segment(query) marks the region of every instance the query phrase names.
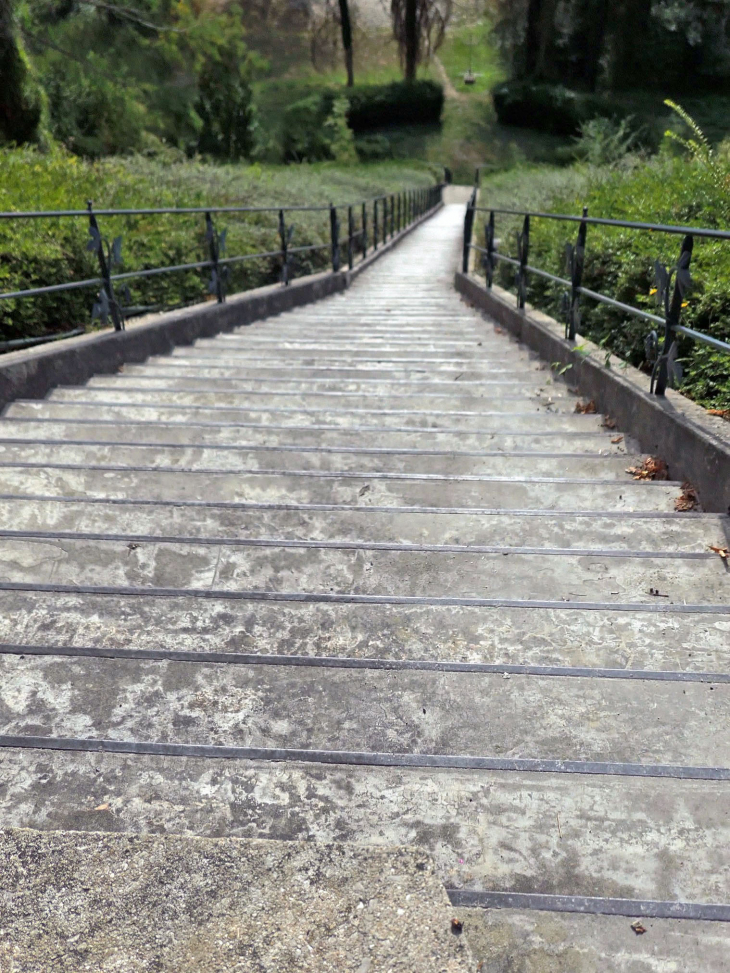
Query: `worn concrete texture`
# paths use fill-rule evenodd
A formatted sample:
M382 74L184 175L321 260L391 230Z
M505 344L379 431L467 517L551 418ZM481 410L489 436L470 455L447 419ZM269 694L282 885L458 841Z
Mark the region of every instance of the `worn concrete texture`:
M217 839L6 830L0 834L0 969L21 973L102 973L209 973L307 971L314 973L362 973L388 970L403 973L466 973L474 968L464 937L451 933L452 908L427 855L413 848L378 849L306 842L242 841L232 838Z
M662 397L649 394L649 377L614 356L609 356L607 368L605 352L580 334L576 338L582 349L578 354L572 344L563 337L564 327L553 319L529 306L524 311L516 310L513 297L497 286L488 291L478 277L457 272L456 285L462 294L548 360L571 365L570 381L637 440L645 451L661 457L668 463L673 475L694 485L706 509L727 512L730 508L730 439L727 423L671 389Z
M411 844L431 855L436 879L457 891L558 896L633 899L729 909L730 575L727 568L728 516L698 510L678 480L644 481L637 472L646 458L621 421L598 412L529 348L462 300L452 288L463 210L449 206L347 290L305 307L93 376L83 388L73 373L44 400L17 399L0 418L0 826L68 831L72 855L82 832L159 836L159 856L191 861L176 835L306 842L306 855L329 855L332 842L352 843L378 855ZM387 906L428 949L470 941L481 973L681 973L694 955L696 970L721 973L726 929L720 922L649 921L642 937L624 920L538 911L546 900L522 899L523 908L464 913L464 940L450 939L393 898ZM228 946L219 930L245 910L241 899L217 901L210 957ZM286 891L294 881L270 886L270 926L288 944ZM318 944L331 927L313 905L306 915ZM373 868L352 849L343 858L367 878ZM288 969L278 953L267 952L258 969ZM360 957L357 973L400 968ZM169 871L174 896L185 883Z

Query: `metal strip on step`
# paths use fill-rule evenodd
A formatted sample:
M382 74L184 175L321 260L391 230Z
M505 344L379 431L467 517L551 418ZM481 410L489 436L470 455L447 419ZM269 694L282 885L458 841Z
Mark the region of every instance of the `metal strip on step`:
M163 473L241 476L286 476L317 479L334 479L385 480L428 482L460 482L565 484L599 486L632 487L667 487L680 489L680 481L636 480L566 477L533 476L529 477L432 474L419 474L373 471L334 471L274 469L248 469L198 468L170 466L155 466L112 464L86 464L12 461L0 463L0 469L11 469L72 470L77 471Z
M282 425L257 423L172 420L150 420L136 419L132 421L118 418L108 419L102 417L90 419L79 417L65 418L61 417L4 415L0 421L16 423L41 423L63 425L94 425L158 427L185 428L243 429L305 433L322 431L331 432L371 432L380 434L393 433L438 433L452 435L466 435L494 437L499 436L561 437L580 438L607 435L599 428L583 431L560 430L528 431L455 429L443 427L350 426L316 425ZM519 413L526 416L531 413Z
M245 511L339 512L406 514L495 516L501 516L609 519L655 519L679 522L694 519L726 521L730 519L728 515L714 512L690 511L680 514L667 511L589 511L557 510L541 508L520 509L516 508L485 508L359 505L328 503L289 503L263 502L148 499L30 494L0 494L0 500L37 501L77 504L136 506L153 506L180 508L231 509Z
M529 910L629 917L634 918L679 919L724 922L730 922L730 905L722 904L678 902L671 901L566 895L468 890L446 888L452 906L467 908Z
M630 777L691 780L730 781L730 768L547 759L511 758L455 755L344 751L151 742L139 741L48 737L37 735L4 735L0 736L0 748L136 754L140 755L275 762L293 762L323 765L484 771Z
M310 604L397 605L406 606L538 609L634 612L652 614L713 614L730 615L730 605L678 604L668 601L657 603L628 603L561 601L444 596L440 597L381 595L323 592L319 593L213 589L114 586L18 582L0 580L0 590L68 594L108 595L123 597L184 598L199 598L209 600Z
M599 667L569 667L520 664L476 663L441 661L308 656L153 649L126 649L117 647L32 645L0 643L0 655L152 661L192 663L198 665L224 665L361 670L394 672L405 671L494 675L508 674L549 678L579 678L711 684L730 684L730 673L626 669Z
M603 459L619 459L625 462L631 460L631 454L615 452L597 452L493 451L403 448L358 447L354 446L305 446L286 444L242 444L199 442L178 443L174 442L145 442L122 440L52 439L11 437L6 439L0 436L0 445L10 445L79 446L120 448L171 449L186 450L191 449L245 452L279 452L329 454L407 456L444 456L455 459L463 457L474 458L521 458L598 460Z
M427 544L367 541L289 539L275 538L208 537L175 535L121 534L105 532L30 529L20 530L0 529L0 539L25 539L118 542L137 542L141 544L177 544L182 545L309 550L374 551L405 553L516 555L563 557L638 559L663 560L694 560L717 561L717 555L709 551L648 551L592 548L552 548L506 547L475 544Z
M542 416L565 417L579 419L596 419L597 413L551 412L544 403L539 403L547 410L541 413L539 405L535 410L514 412L495 410L482 411L381 409L342 409L301 407L297 408L235 405L192 404L178 403L157 403L126 401L88 400L58 398L41 400L43 405L68 408L85 406L89 408L118 409L153 409L157 411L206 412L235 412L272 414L339 415L375 415L461 417L479 418L488 417L531 417L538 413ZM29 401L17 399L15 403L25 403Z

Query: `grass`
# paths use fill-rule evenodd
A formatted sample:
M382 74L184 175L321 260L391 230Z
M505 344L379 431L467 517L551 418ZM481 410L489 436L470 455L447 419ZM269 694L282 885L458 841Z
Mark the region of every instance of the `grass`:
M384 193L432 185L438 175L428 164L415 162L343 166L332 163L285 166L208 165L198 162L155 161L138 157L108 159L92 164L63 153L43 155L31 150L0 150L0 211L83 209L90 198L97 209L221 205L268 206L346 204ZM0 293L98 276L95 257L85 249L88 240L87 219L54 219L0 222ZM103 236L109 239L122 235L123 271L196 262L207 258L203 215L98 218ZM95 292L91 289L0 302L0 338L4 340L66 330L89 322ZM130 282L130 303L136 306L175 306L207 298L208 270L183 272ZM226 229L228 257L279 249L277 212L222 216L215 219L219 229ZM231 267L230 291L241 290L279 280L279 258L251 259ZM287 213L287 224L294 224L293 246L328 243L329 213ZM300 275L325 268L329 258L326 248L296 257L295 274Z

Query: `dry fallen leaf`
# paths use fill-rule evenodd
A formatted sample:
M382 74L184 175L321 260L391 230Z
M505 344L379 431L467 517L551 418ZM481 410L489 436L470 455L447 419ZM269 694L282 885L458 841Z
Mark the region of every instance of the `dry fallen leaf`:
M371 484L367 484L361 488L358 492L358 496L361 497L363 496L371 490Z
M690 512L699 509L699 500L696 489L688 482L682 484L682 493L675 501L675 510L679 512Z
M641 935L645 933L646 929L640 920L637 920L631 924L631 928L635 933L637 935Z
M102 803L94 808L93 810L96 811L106 811L110 810L110 804L108 803Z
M451 923L451 929L453 933L458 934L462 933L463 927L463 923L460 919L456 918L452 918Z
M624 437L621 435L616 437L612 438L611 443L613 444L617 444L622 442Z
M596 414L596 405L594 400L591 400L585 403L581 400L576 403L575 412L581 414Z
M708 409L707 412L710 415L717 416L726 420L730 422L730 409Z
M666 463L661 459L654 457L648 457L643 461L641 466L628 468L626 472L633 476L636 480L668 480L668 469Z
M608 416L606 416L603 421L602 426L607 429L615 429L617 424L615 420Z
M717 554L723 561L727 561L730 556L730 549L713 545L709 545L709 549Z
M498 326L494 326L494 332L498 334L504 334L504 329Z

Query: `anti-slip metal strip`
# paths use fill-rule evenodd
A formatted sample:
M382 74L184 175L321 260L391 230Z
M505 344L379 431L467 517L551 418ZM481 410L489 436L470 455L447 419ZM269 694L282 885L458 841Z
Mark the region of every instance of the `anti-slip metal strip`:
M547 484L554 483L563 484L612 486L622 488L639 486L643 489L650 487L680 488L680 483L676 481L628 480L593 478L535 476L508 476L428 474L419 474L375 471L335 471L272 469L257 469L191 468L187 467L110 464L94 464L8 461L0 463L0 469L11 468L22 469L131 472L192 474L240 476L284 476L317 479L337 479L384 480L432 482L536 483Z
M713 684L730 684L730 673L686 672L659 670L550 666L390 659L364 659L340 657L265 655L246 653L172 650L128 649L113 647L6 644L0 643L0 655L154 661L184 662L200 665L228 665L360 670L393 672L402 671L496 675L508 674L552 678L599 678L624 680Z
M196 598L211 600L308 604L395 605L407 606L539 609L615 612L634 612L650 614L713 614L730 615L730 605L692 604L679 604L662 600L655 603L626 603L508 599L488 599L473 597L445 597L372 595L324 592L318 593L212 589L115 586L104 586L0 581L0 591L70 594L104 595L125 597Z
M448 888L447 892L452 906L467 908L530 910L630 917L635 918L680 919L730 922L730 905L718 904L585 896L466 890Z
M158 743L143 741L66 738L17 735L0 735L0 748L112 753L193 758L307 763L323 765L406 768L587 775L694 780L730 781L730 768L543 759L505 758L453 755L367 752L171 743Z
M677 522L677 514L673 512L655 511L597 511L549 510L538 508L523 509L501 508L476 508L452 507L352 505L331 503L261 503L241 501L220 501L117 498L112 497L70 496L31 494L0 494L0 501L6 500L26 502L39 501L59 503L184 508L195 508L252 511L328 512L406 514L421 514L434 515L443 514L488 517L517 517L615 519L666 520ZM729 519L725 514L690 511L681 515L682 522L689 519L714 520L724 523Z
M405 553L512 555L563 556L632 559L671 560L718 560L714 552L668 551L648 551L590 548L551 548L505 547L485 545L441 544L415 544L391 542L287 539L272 538L204 537L172 535L121 534L101 532L52 530L0 530L0 538L15 539L68 540L81 542L92 541L150 544L175 544L180 545L311 550L378 551Z

